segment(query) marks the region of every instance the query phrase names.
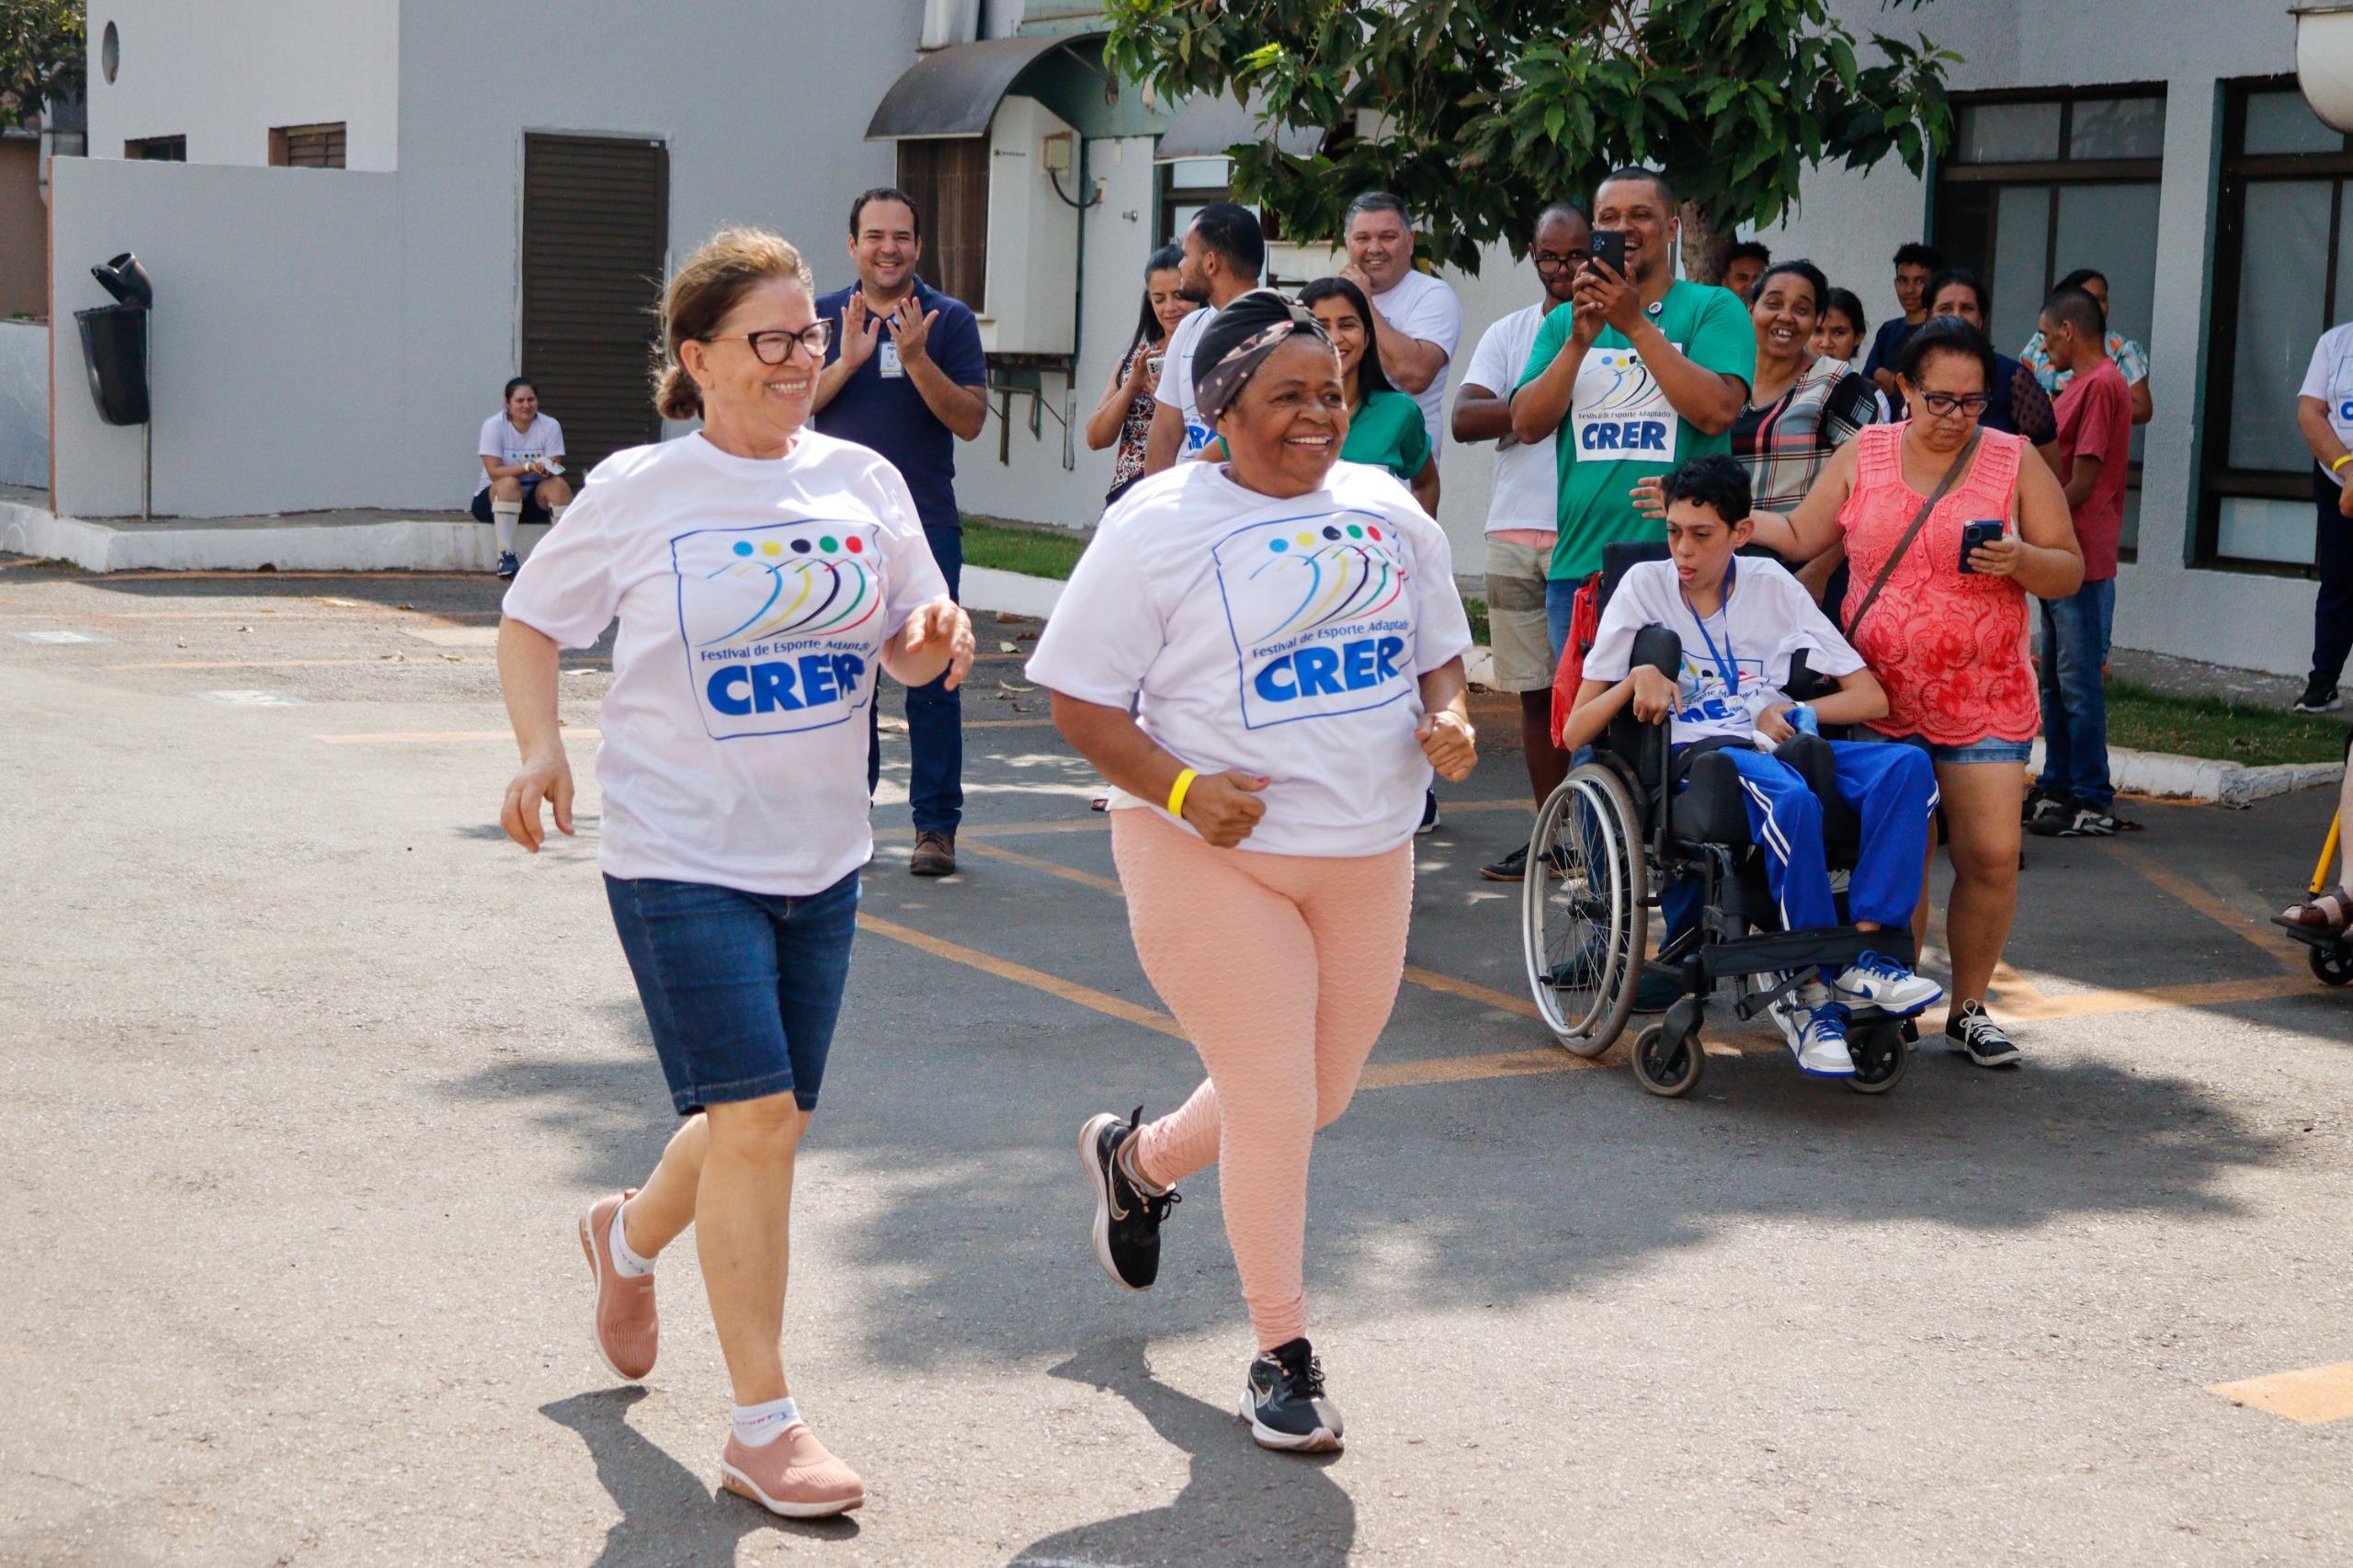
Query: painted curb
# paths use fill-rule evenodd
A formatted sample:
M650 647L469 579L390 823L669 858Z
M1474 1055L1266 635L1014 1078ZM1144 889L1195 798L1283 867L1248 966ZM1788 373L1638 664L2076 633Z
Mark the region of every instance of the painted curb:
M2258 801L2341 781L2346 771L2342 764L2285 764L2252 767L2231 762L2112 747L2109 752L2111 781L2119 791L2161 799L2197 800L2240 810ZM2043 760L2043 743L2035 742L2030 765L2039 771Z
M984 610L1043 619L1051 616L1066 584L1062 581L984 567L965 566L961 573L960 601L968 610Z
M474 522L406 520L334 526L307 525L292 521L275 527L207 528L200 524L121 527L57 515L20 503L0 501L0 551L69 562L93 574L155 570L256 570L267 564L282 571L385 571L489 573L497 563L494 529ZM518 553L524 556L548 530L546 525L526 525L517 532Z

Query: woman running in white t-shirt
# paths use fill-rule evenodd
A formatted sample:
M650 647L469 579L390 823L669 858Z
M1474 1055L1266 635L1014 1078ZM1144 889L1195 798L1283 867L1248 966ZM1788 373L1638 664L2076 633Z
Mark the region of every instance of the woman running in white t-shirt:
M664 312L667 362L656 399L665 418L703 420L700 433L608 458L565 521L534 552L506 597L499 650L502 683L523 758L501 811L507 834L535 852L542 842L541 802L571 834L574 786L557 722L558 645L587 647L620 617L597 765L603 802L599 858L609 903L677 1112L688 1119L644 1186L592 1203L579 1226L596 1289L595 1343L617 1375L642 1381L655 1361L654 1257L690 1224L736 1404L722 1467L725 1486L788 1517L832 1515L860 1506L863 1482L816 1441L790 1398L780 1348L794 1154L813 1110L848 969L861 868L870 857L865 719L880 665L906 686L962 679L973 653L970 622L948 597L905 483L870 450L804 429L831 324L816 314L813 276L794 247L767 233L725 231L694 254L667 286Z
M1142 481L1107 514L1041 638L1028 674L1051 689L1060 731L1113 784L1112 836L1139 958L1205 1063L1210 1077L1176 1112L1150 1123L1106 1113L1086 1123L1080 1146L1097 1199L1094 1250L1115 1280L1142 1290L1157 1278L1160 1223L1182 1178L1218 1163L1226 1223L1259 1351L1248 1370L1242 1411L1261 1445L1295 1450L1339 1448L1343 1426L1308 1339L1302 1274L1307 1171L1314 1131L1342 1112L1395 999L1412 900L1412 842L1433 767L1457 780L1475 765L1461 655L1472 643L1444 534L1386 471L1336 460L1349 416L1335 350L1312 314L1267 290L1237 298L1202 335L1195 358L1198 409L1225 442L1229 461L1188 463Z

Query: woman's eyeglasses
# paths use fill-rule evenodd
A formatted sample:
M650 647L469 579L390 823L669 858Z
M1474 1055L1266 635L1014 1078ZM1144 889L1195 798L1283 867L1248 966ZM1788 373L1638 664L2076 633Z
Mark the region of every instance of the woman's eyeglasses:
M765 330L739 335L716 335L702 340L709 343L735 340L745 341L759 361L769 366L785 365L796 345L805 350L813 361L822 361L831 341L834 324L832 318L824 318L800 331Z
M1958 396L1938 392L1920 393L1922 403L1930 413L1939 417L1950 417L1959 413L1973 418L1981 416L1990 405L1992 399L1984 393Z

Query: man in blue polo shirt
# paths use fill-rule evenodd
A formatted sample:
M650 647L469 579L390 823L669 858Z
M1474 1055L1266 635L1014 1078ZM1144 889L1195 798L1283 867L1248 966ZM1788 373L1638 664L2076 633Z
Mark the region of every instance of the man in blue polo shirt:
M892 463L905 481L952 597L959 593L961 559L961 522L953 491L954 441L979 437L987 413L985 361L972 310L924 284L915 274L921 253L920 221L911 198L896 188L878 187L858 196L850 211L848 248L859 282L816 301L818 313L835 324L832 346L813 397L818 431L868 447ZM938 682L907 691L906 710L913 764L909 803L917 839L909 869L917 876L945 876L955 871L955 837L962 808L960 696ZM870 790L880 778L879 735L870 735Z

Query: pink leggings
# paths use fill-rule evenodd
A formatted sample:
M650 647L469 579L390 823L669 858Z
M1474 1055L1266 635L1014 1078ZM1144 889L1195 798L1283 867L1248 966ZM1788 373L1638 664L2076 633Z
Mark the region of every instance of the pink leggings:
M1413 862L1410 844L1368 858L1313 858L1214 848L1151 811L1130 808L1112 812L1114 854L1126 894L1133 942L1146 974L1198 1050L1210 1076L1177 1110L1141 1131L1136 1164L1150 1181L1170 1186L1213 1163L1219 1164L1225 1222L1259 1346L1269 1349L1306 1333L1302 1270L1308 1168L1314 1131L1341 1115L1392 1007L1403 968L1411 905Z

